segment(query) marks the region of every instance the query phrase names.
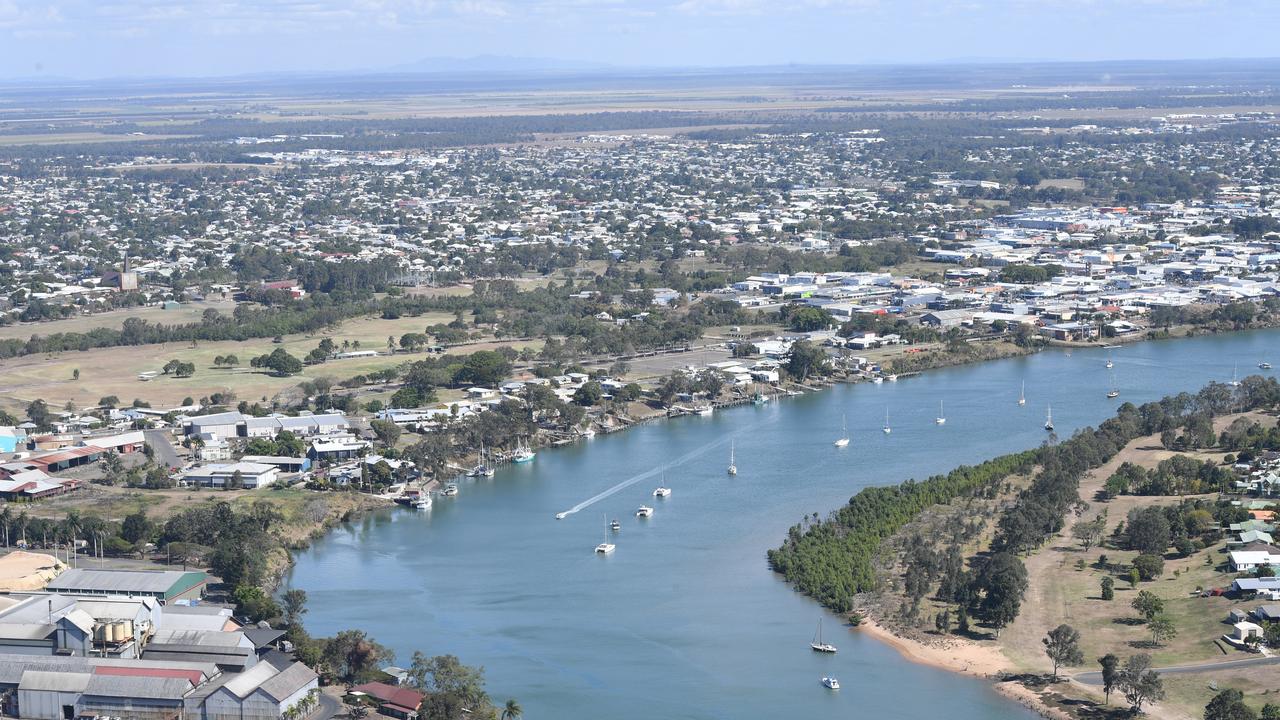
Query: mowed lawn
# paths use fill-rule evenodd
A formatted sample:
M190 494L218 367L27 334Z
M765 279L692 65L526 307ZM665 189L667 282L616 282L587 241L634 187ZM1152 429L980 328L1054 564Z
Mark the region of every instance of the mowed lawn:
M177 343L99 349L30 356L0 362L0 407L20 411L31 401L40 397L56 408L70 402L77 407L94 406L101 397L114 395L126 404L139 397L157 407L178 405L186 397L198 399L216 392L231 390L240 400L260 401L307 380L322 377L340 380L421 358L423 354L386 355L388 337L398 338L406 332L421 332L429 325L453 320L451 315L437 313L411 318L388 320L371 317L351 319L330 332L285 337L282 345L265 338L243 342ZM381 352L377 357L330 361L324 364L306 367L299 376L276 377L249 367L250 359L281 347L301 359L326 336L340 346L344 340L360 342L362 348ZM145 382L137 380L138 373L160 370L170 358L195 364L197 372L190 378L161 377ZM537 342L495 342L465 346L454 351L460 354L507 345L519 348L541 345ZM233 369L216 369L213 359L231 354L236 355L241 365ZM81 372L78 381L72 378L77 369Z

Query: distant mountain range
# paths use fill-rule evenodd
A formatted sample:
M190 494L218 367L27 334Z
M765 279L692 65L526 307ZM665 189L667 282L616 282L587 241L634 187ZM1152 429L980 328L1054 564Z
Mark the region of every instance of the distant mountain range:
M384 72L401 73L520 73L600 71L616 68L607 64L556 58L508 56L486 54L469 57L428 57L409 63L387 67Z

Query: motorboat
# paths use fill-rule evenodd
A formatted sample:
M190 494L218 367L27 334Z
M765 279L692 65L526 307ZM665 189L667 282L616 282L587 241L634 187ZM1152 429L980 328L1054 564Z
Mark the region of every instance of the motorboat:
M490 478L495 476L495 469L482 462L470 470L467 474L468 477L479 478Z
M1120 394L1118 390L1112 389L1106 395L1107 398L1112 399L1116 398Z
M840 686L839 682L836 678L832 677L822 677L822 684L829 689L834 690L839 690Z
M1272 365L1268 362L1264 361L1258 364L1259 369L1268 370L1272 369Z
M639 518L646 518L651 517L654 511L653 508L646 506L641 505L637 510L635 514Z
M433 503L431 497L426 493L422 493L413 500L412 505L416 510L429 510L432 506Z
M817 652L833 654L837 652L837 648L833 645L828 643L824 643L822 639L822 621L819 619L816 632L813 640L811 643L811 649Z
M561 520L567 517L568 512L560 512L555 515L556 520Z
M450 483L445 485L440 494L447 497L457 496L459 493L459 488L457 484L453 483Z
M621 528L620 522L616 518L610 522L610 529L614 532L619 532Z

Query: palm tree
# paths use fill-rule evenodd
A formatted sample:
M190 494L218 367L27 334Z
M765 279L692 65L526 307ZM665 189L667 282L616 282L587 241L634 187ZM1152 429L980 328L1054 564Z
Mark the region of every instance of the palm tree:
M508 699L501 714L501 720L515 720L522 716L522 709L518 702L514 699Z

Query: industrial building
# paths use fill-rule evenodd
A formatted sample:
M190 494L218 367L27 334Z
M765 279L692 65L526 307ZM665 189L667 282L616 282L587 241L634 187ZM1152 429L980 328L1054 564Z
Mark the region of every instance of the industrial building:
M279 469L273 465L241 461L232 463L214 463L198 466L189 470L182 475L182 482L188 485L216 488L224 488L235 485L238 477L238 484L245 489L256 489L274 485L278 479Z
M133 597L150 597L165 603L180 599L198 599L202 597L209 577L203 572L194 571L130 570L111 570L78 568L65 571L48 584L47 590L59 593L89 595L111 595Z

